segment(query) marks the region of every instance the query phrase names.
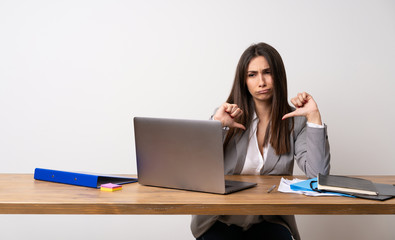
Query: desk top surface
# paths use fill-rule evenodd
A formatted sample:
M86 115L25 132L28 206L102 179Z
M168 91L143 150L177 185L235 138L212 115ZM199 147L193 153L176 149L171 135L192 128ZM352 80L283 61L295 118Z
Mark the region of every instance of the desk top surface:
M138 183L124 184L122 190L113 192L107 192L96 189L56 183L34 180L32 174L0 174L0 214L183 214L226 215L280 215L303 214L395 214L395 198L385 201L378 201L334 196L328 197L312 197L296 194L290 194L278 192L276 187L271 193L267 193L268 189L275 184L278 188L281 176L227 176L227 179L259 183L256 187L227 195L221 195L162 188L143 186ZM380 183L395 184L395 176L358 176ZM293 176L287 176L291 180Z

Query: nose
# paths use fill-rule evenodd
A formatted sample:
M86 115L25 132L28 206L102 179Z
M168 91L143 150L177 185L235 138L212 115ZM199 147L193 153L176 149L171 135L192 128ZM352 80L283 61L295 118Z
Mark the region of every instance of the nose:
M263 74L259 74L259 87L263 87L266 86L266 82Z

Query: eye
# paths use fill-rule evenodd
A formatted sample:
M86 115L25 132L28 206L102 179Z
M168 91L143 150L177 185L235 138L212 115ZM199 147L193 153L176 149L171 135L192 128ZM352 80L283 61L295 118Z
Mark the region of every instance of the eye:
M250 73L249 72L248 77L253 77L257 74L253 73Z
M270 69L266 69L266 71L265 69L263 73L266 74L271 74L271 73Z

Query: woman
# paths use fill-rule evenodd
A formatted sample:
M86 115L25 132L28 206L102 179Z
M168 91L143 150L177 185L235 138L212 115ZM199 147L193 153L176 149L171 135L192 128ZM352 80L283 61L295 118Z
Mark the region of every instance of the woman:
M227 101L218 108L212 118L221 122L225 133L224 144L225 174L230 175L242 174L269 175L292 175L294 160L309 178L317 177L318 173L328 174L330 166L329 144L327 139L326 126L322 124L320 112L312 96L304 92L291 99L294 109L289 105L287 99L287 83L285 69L280 54L272 47L264 42L250 46L242 55L238 64L232 89ZM198 239L206 240L217 239L300 239L294 216L193 216L191 226L194 236Z

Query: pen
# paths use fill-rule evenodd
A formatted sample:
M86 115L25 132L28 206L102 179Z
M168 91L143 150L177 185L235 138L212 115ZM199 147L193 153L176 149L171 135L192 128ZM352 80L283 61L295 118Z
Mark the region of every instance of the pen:
M272 192L276 186L277 185L273 185L267 192L268 193Z

